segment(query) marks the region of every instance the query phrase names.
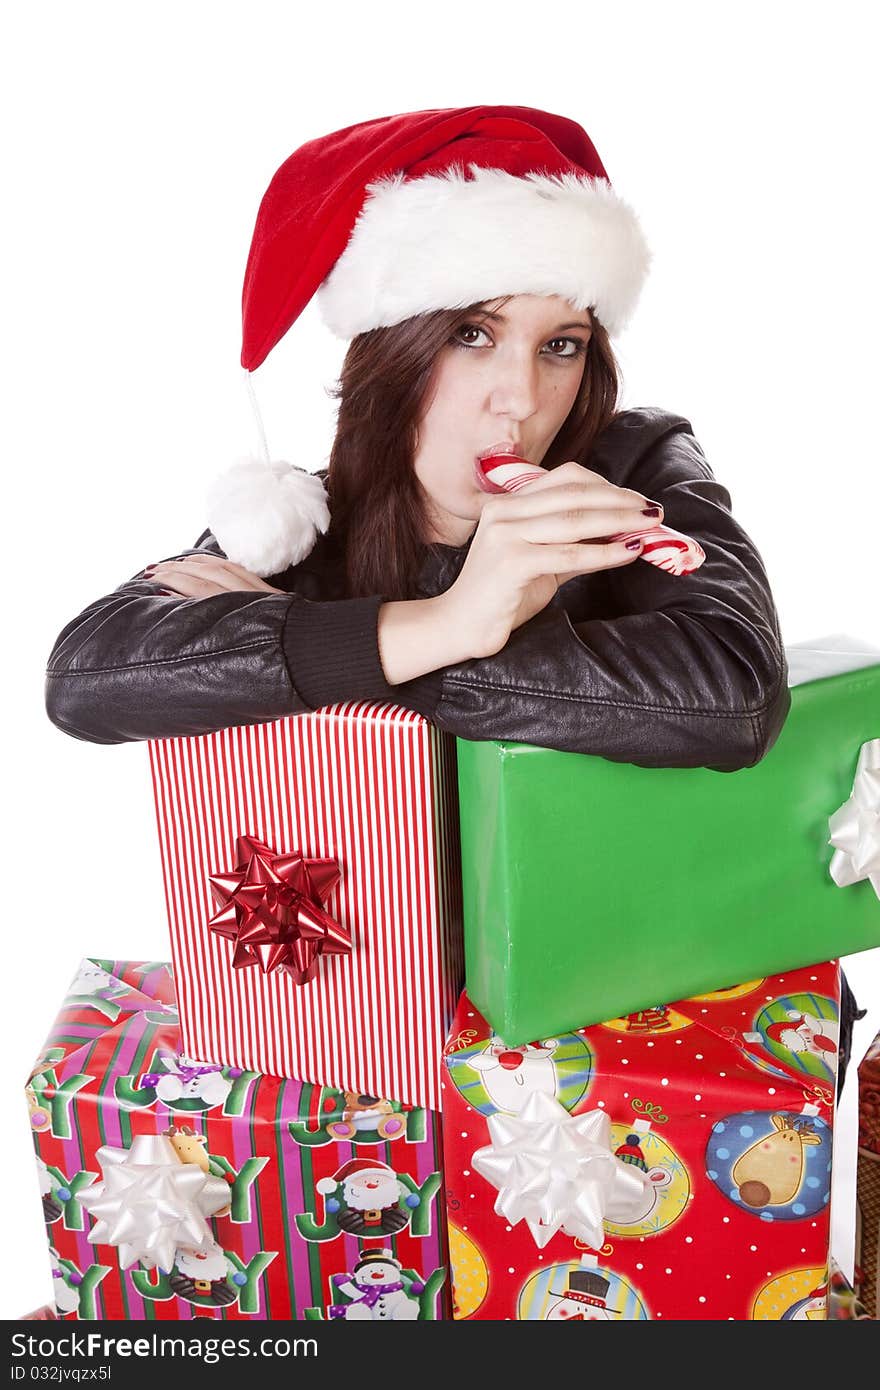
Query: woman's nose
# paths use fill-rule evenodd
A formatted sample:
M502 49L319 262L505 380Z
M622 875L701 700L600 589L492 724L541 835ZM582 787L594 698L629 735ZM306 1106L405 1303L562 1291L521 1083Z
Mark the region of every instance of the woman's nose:
M493 414L507 417L516 421L522 421L534 414L537 408L537 369L535 363L508 363L499 367L491 392L490 404Z

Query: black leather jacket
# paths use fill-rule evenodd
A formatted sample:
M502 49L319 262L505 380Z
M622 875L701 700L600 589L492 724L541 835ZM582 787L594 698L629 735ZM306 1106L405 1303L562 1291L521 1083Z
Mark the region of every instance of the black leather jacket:
M376 623L384 596L344 598L336 546L323 536L305 561L268 581L285 593L228 592L199 600L164 595L140 573L91 605L61 631L50 656L46 686L47 714L59 728L76 737L100 743L201 734L225 727L267 721L348 699L390 701L418 711L441 728L463 738L511 740L649 766L702 766L729 772L758 762L776 740L790 705L785 657L767 575L753 543L731 513L729 492L714 479L687 419L655 409L623 411L598 438L586 464L619 486L631 487L662 503L669 525L699 539L707 554L705 564L690 576L673 577L644 561L568 581L544 610L515 631L502 651L392 686L386 682L379 658ZM444 592L456 580L471 542L462 547L427 547L418 590L424 598ZM192 547L222 553L208 531Z

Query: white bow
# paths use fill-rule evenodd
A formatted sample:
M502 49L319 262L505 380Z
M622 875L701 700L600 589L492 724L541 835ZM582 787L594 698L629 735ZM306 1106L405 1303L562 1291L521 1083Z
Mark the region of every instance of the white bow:
M880 899L880 737L862 743L851 795L829 819L830 842L836 851L831 860L829 871L837 886L847 886L863 879L869 880Z
M512 1225L525 1219L537 1246L542 1249L559 1230L582 1240L596 1250L604 1244L604 1220L624 1223L637 1217L642 1208L648 1180L639 1169L616 1158L611 1149L611 1127L607 1114L599 1109L573 1116L554 1098L542 1093L532 1095L518 1117L495 1113L487 1119L492 1144L474 1152L471 1165L499 1191L494 1210Z
M118 1246L120 1265L125 1270L138 1261L150 1270L157 1266L170 1272L180 1245L204 1254L214 1249L216 1243L206 1219L230 1203L229 1186L224 1180L205 1173L198 1164L181 1162L169 1138L163 1135L137 1135L129 1150L104 1145L96 1151L105 1178L75 1195L97 1221L87 1237L90 1243Z

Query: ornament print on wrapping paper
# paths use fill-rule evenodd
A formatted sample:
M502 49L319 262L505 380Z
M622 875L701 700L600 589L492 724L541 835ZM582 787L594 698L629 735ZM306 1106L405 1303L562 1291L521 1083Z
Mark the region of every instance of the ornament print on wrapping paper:
M832 1135L829 1126L814 1113L815 1107L805 1105L803 1114L746 1111L725 1118L714 1125L707 1145L706 1158L707 1177L740 1209L764 1221L805 1219L814 1216L826 1206L830 1198Z

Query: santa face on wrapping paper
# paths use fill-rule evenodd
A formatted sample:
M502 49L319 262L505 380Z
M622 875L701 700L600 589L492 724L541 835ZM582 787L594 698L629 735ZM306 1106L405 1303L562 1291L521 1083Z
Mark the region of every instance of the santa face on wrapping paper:
M238 1291L229 1281L229 1265L224 1251L215 1241L206 1250L200 1251L193 1248L179 1247L176 1252L174 1268L169 1277L169 1285L174 1293L190 1302L204 1300L215 1306L227 1307L238 1299Z
M330 1178L321 1178L315 1187L325 1198L327 1212L335 1217L340 1229L350 1234L391 1234L403 1229L410 1220L411 1208L418 1205L420 1200L398 1177L394 1170L379 1160L350 1159ZM341 1205L338 1193L340 1188L344 1209L340 1210Z
M552 1057L558 1045L557 1040L547 1040L543 1044L533 1043L518 1047L508 1047L501 1038L494 1036L483 1052L470 1059L470 1066L480 1074L483 1086L490 1099L500 1110L518 1114L524 1107L531 1095L539 1092L555 1097L557 1092L557 1074Z
M221 1247L216 1243L205 1252L200 1252L194 1249L178 1248L175 1258L175 1265L179 1273L188 1277L197 1282L213 1282L225 1279L228 1273L227 1260Z
M346 1179L343 1185L343 1194L346 1204L355 1211L381 1210L396 1206L400 1195L399 1182L393 1173L386 1174L378 1169L373 1169L362 1174L354 1175Z
M768 1038L795 1053L811 1055L833 1067L839 1044L839 1024L837 1019L820 1019L807 1012L800 1014L793 1010L789 1012L789 1022L772 1023L766 1030Z

